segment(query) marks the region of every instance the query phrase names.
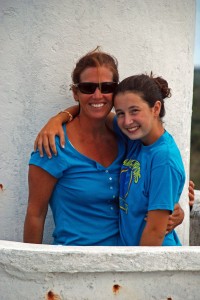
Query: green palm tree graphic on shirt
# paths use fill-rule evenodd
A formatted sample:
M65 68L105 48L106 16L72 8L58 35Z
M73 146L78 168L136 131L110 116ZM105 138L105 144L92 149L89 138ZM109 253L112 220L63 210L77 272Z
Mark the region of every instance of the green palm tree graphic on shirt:
M140 162L136 161L138 160L133 160L127 159L123 162L123 167L129 167L121 170L121 174L125 173L126 172L131 169L129 182L128 184L127 191L123 198L120 197L120 208L126 212L127 214L128 212L128 205L126 202L126 198L128 195L132 181L134 181L134 183L138 183L138 182L141 177L141 175L140 170L141 170L140 166Z

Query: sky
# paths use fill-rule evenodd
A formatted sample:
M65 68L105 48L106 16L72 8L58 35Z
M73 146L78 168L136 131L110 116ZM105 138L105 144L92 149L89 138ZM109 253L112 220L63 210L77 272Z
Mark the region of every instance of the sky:
M200 0L196 0L196 26L195 43L194 59L194 63L195 67L196 67L200 68Z

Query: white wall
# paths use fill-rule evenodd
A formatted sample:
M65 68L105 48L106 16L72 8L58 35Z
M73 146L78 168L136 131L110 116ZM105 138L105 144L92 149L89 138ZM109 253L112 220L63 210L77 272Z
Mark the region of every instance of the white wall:
M195 16L195 0L162 1L158 0L112 0L108 1L88 0L25 0L0 0L0 81L1 85L0 96L0 183L4 188L0 193L0 239L22 241L23 225L27 202L27 178L28 162L36 134L48 118L73 102L69 88L71 71L75 61L81 56L98 45L102 46L103 50L113 54L118 58L121 79L129 75L153 70L155 74L161 75L168 80L173 92L173 97L167 101L167 107L166 128L173 133L182 153L187 173L189 172L190 137L193 73L193 51ZM178 229L183 243L188 244L189 218L187 200L187 186L182 199L182 204L186 212L185 223ZM45 242L51 242L50 234L52 226L52 221L50 216L48 221L48 229L45 235Z
M200 290L200 247L72 247L55 246L47 245L34 245L12 242L0 241L0 282L1 300L37 300L41 299L52 300L112 300L116 299L125 300L199 300Z

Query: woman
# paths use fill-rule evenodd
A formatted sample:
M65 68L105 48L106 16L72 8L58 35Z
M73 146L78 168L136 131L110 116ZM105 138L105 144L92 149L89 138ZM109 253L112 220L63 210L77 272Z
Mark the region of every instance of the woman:
M112 95L119 79L116 60L109 55L100 51L94 51L87 54L78 61L72 75L73 84L72 88L74 99L80 103L80 113L73 121L57 130L62 134L61 143L56 138L57 155L51 158L51 152L41 158L39 152L33 153L30 161L29 180L29 200L24 229L24 242L42 243L43 230L48 204L50 203L55 223L54 244L71 245L120 245L118 218L118 178L125 151L124 143L116 138L115 134L106 126L105 120L112 107ZM176 212L169 222L168 230L182 222L183 218L182 210L177 207ZM52 119L53 125L71 118L70 114L65 112ZM48 147L48 138L41 139L41 134L35 143L41 146L43 142ZM63 137L66 141L66 148L62 146ZM51 138L52 146L55 138Z
M108 54L98 51L94 51L81 58L77 63L72 75L74 99L80 103L80 113L71 123L63 125L67 146L63 149L59 144L59 140L57 139L58 154L50 159L46 156L42 159L38 152L32 153L29 170L29 199L24 228L24 241L32 243L42 243L43 231L48 204L50 204L53 214L55 225L54 236L54 244L69 245L120 245L119 238L118 213L118 184L120 168L125 154L125 146L105 124L106 117L112 108L112 95L117 85L119 78L116 60Z

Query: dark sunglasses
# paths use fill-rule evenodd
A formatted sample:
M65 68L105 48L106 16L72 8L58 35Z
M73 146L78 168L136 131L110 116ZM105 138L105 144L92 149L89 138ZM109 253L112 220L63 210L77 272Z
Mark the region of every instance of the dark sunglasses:
M119 84L115 82L105 82L97 83L87 82L83 82L81 83L74 84L71 86L74 86L78 88L81 93L86 94L93 94L98 87L101 92L103 94L115 93L114 92Z

